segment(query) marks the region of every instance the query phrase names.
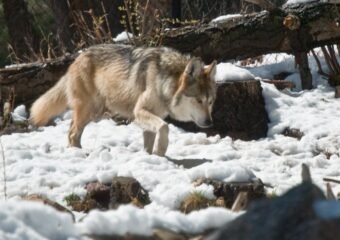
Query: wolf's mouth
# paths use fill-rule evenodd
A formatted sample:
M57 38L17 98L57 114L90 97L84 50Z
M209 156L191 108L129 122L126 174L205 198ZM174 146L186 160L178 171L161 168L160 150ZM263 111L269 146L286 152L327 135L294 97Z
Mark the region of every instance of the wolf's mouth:
M202 125L198 124L195 122L198 127L203 128L209 128L213 126L212 124L208 125Z
M202 128L209 128L213 126L213 124L206 125L202 125L197 121L196 121L194 117L190 114L191 117L193 122L199 127Z

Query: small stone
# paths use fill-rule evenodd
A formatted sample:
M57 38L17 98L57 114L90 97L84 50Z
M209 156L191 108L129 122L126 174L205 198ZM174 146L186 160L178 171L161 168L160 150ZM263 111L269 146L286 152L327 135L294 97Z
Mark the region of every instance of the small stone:
M112 181L112 184L110 190L110 199L109 208L113 208L114 209L118 207L119 205L123 204L127 204L131 203L139 207L143 207L148 204L150 203L150 201L148 193L140 184L136 179L129 177L114 177Z

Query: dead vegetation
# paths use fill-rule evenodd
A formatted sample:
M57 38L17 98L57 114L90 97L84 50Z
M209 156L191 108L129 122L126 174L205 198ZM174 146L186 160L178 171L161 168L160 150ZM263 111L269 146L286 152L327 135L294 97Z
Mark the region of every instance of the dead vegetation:
M337 45L326 45L321 47L321 52L317 53L314 49L311 52L315 60L318 67L318 72L328 80L329 85L335 87L335 97L338 98L340 97L340 66L339 62L340 52L340 44L335 44ZM323 68L320 60L320 56L323 57L327 66L327 71Z
M18 121L17 122L13 120L12 113L14 109L16 95L15 97L15 92L14 88L10 88L8 96L4 99L1 99L2 95L0 95L0 103L3 103L2 107L2 111L0 111L0 136L2 135L21 132L26 132L30 131L29 126L28 120Z

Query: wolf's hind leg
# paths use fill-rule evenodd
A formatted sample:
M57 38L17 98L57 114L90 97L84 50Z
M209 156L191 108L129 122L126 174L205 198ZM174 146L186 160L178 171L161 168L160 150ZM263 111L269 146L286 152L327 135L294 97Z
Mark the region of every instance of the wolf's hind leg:
M89 108L86 106L78 104L76 107L73 107L73 116L68 136L69 144L70 145L68 146L81 148L81 136L86 125L90 120L90 115Z
M150 154L152 153L155 140L156 135L155 133L150 131L145 131L144 129L143 133L144 145L144 149Z

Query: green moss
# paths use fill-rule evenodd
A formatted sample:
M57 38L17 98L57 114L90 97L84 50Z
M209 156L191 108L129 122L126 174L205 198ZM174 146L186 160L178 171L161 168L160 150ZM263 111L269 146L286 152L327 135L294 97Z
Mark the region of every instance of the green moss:
M71 206L74 202L78 202L82 200L81 199L77 194L73 193L70 194L66 196L65 196L63 200L67 203L68 206Z

